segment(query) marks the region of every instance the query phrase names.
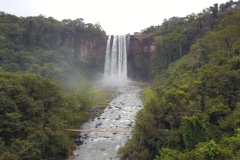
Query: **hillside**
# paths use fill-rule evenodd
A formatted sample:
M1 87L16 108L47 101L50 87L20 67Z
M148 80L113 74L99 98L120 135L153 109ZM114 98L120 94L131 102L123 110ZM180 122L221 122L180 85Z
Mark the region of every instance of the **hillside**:
M45 17L41 15L34 17L27 17L25 18L16 16L2 12L0 12L0 64L1 70L9 72L16 72L18 71L38 74L44 77L48 77L60 84L65 92L77 88L76 85L83 84L88 76L93 72L93 68L96 67L96 60L90 58L89 66L78 60L79 46L93 40L91 39L98 39L106 33L104 32L99 24L90 24L92 23L85 24L83 19L81 18L74 20L69 19L67 20L58 21L51 17Z
M82 125L86 121L90 119L89 109L98 101L104 99L107 95L100 90L96 90L89 81L89 77L96 72L97 68L95 59L93 57L88 64L80 61L76 58L79 45L100 37L105 34L100 25L91 23L85 24L83 19L57 21L51 17L45 17L41 15L34 17L19 17L2 12L0 12L0 114L0 159L65 159L71 154L74 147L74 140L75 134L64 131L67 128L76 128Z
M144 107L137 115L132 137L119 151L119 156L123 159L166 160L170 159L179 160L203 160L214 159L221 160L240 159L240 53L240 1L235 2L231 0L223 4L215 4L197 14L191 14L184 17L174 17L167 19L159 26L151 26L138 33L141 37L149 37L154 38L155 54L147 55L136 55L136 59L146 62L138 68L148 67L143 73L150 72L148 77L152 77L153 85L143 91L143 99ZM84 23L82 18L74 20L68 19L59 22L53 18L40 15L36 17L18 17L0 11L0 129L0 159L64 159L71 153L74 146L73 139L76 134L68 133L63 129L78 127L90 118L89 110L95 104L103 108L107 101L104 97L107 93L95 89L90 82L91 78L99 69L99 59L94 52L97 45L96 41L101 41L102 36L106 37L105 32L99 24ZM78 60L82 44L87 44L88 56L87 63Z
M149 160L153 159L158 160L166 160L170 159L179 160L205 160L214 159L221 160L240 159L240 134L239 130L240 124L240 70L239 66L240 62L240 30L239 25L240 17L239 2L234 2L230 1L225 4L221 4L219 9L217 4L202 13L195 15L190 15L184 18L174 17L164 22L161 26L148 28L143 34L153 34L157 36L155 43L157 50L152 66L153 74L155 74L154 82L152 89L155 96L150 100L144 102L145 106L137 115L132 138L119 151L122 160L128 158L133 160L142 159Z

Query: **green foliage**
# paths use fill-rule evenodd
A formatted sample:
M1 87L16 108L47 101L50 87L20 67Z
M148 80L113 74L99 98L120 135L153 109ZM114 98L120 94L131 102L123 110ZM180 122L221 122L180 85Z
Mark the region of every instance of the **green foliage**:
M180 152L177 150L173 150L169 148L163 148L160 150L159 151L160 156L157 155L155 159L153 160L180 160L181 158L181 152Z
M83 19L57 21L51 17L47 18L41 15L34 17L18 17L2 12L0 12L0 90L0 152L0 159L65 159L71 152L74 146L72 138L74 134L65 132L65 129L78 127L90 118L88 110L93 105L95 98L93 95L91 86L85 76L86 69L81 67L81 62L74 61L74 53L77 52L77 47L84 42L99 38L105 34L100 25L85 24ZM57 86L53 81L57 82L61 87ZM20 72L30 73L32 74L23 74ZM62 95L62 91L67 94ZM7 73L5 71L16 73Z
M185 34L177 33L170 33L165 36L163 41L164 41L166 48L169 48L168 50L172 49L171 48L176 49L178 50L181 58L182 58L182 50L183 46L187 41L187 36Z
M181 126L182 132L184 143L186 147L187 150L190 150L194 148L196 144L200 141L204 141L204 140L206 136L204 136L204 131L203 127L202 127L200 122L197 117L193 116L191 117L185 117L183 118Z
M59 87L49 79L45 79L40 77L27 74L15 73L16 74L8 73L1 73L0 76L1 85L0 90L0 99L1 105L0 109L1 115L0 117L1 121L1 126L0 136L2 139L5 149L2 158L5 159L60 159L67 156L70 152L73 145L69 137L64 130L67 124L59 116L59 111L61 109L63 98Z
M184 17L173 17L164 20L163 24L156 26L151 26L143 30L142 34L152 35L156 36L154 44L156 48L156 51L152 66L153 74L155 75L160 73L166 69L171 63L181 58L189 52L191 48L197 45L205 45L205 47L198 48L198 54L204 54L209 51L214 49L219 50L223 50L227 51L227 54L234 56L239 54L238 40L239 38L239 10L238 12L239 3L235 2L232 2L231 5L226 5L230 2L226 2L226 4L219 5L226 6L226 8L219 10L217 3L210 7L205 9L201 12L197 14L193 13ZM213 29L216 31L210 35L209 32ZM201 44L195 42L201 41ZM203 38L207 36L208 34L208 38ZM210 41L211 45L208 45ZM232 6L237 5L234 7Z
M85 69L88 68L95 68L99 65L99 61L95 54L91 54L90 59L91 66L87 65L85 68L79 67L85 65L73 59L80 53L79 46L82 44L90 43L94 40L99 40L105 33L100 24L100 23L93 24L89 23L86 24L82 18L79 18L75 20L67 19L61 21L58 21L52 17L45 17L41 15L34 17L17 17L13 15L2 12L0 14L0 66L4 71L15 72L20 71L34 73L46 77L48 77L52 79L62 86L64 92L76 92L75 89L81 87L86 84L86 75L90 73L93 74L94 70ZM77 85L77 87L69 86L69 84ZM78 84L74 82L78 80Z
M138 112L132 138L119 151L120 156L124 159L157 159L206 160L213 159L222 160L239 159L239 134L238 132L240 115L239 108L240 100L239 53L238 42L240 38L239 31L239 3L234 2L238 8L228 9L233 11L227 14L226 8L219 11L218 4L214 4L209 10L197 15L190 15L185 19L175 17L164 21L163 25L147 30L153 34L158 35L155 39L156 53L152 65L153 73L156 74L152 88L154 95L151 100L144 104L144 109ZM178 42L182 47L182 52L184 56L179 56L180 51L176 46Z
M0 148L5 148L0 151L1 154L0 159L65 159L71 152L74 146L72 138L73 134L65 132L65 128L74 128L78 127L90 118L89 111L88 111L93 104L96 98L92 96L92 92L91 85L87 85L83 87L76 93L71 93L63 95L59 86L49 79L47 78L43 78L37 75L18 73L1 72L0 75L0 129Z
M69 128L73 128L77 127L88 119L89 119L89 115L88 110L91 106L92 105L91 102L88 97L87 97L81 93L77 94L68 93L64 98L63 105L63 106L65 106L60 109L60 114L67 124Z
M151 87L145 87L142 92L141 99L145 107L145 104L150 103L148 102L156 96L154 94Z

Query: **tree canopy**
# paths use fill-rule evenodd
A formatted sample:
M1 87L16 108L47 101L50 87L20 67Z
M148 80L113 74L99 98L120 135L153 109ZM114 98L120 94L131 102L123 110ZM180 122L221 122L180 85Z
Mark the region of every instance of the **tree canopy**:
M119 151L119 155L122 159L169 160L190 160L194 159L201 160L205 160L214 159L221 160L240 159L240 154L239 150L240 146L239 140L240 114L239 110L240 104L240 75L239 58L240 54L238 45L240 37L239 20L239 2L234 2L230 1L225 4L221 4L220 10L217 4L202 13L195 15L190 15L184 18L175 17L164 21L162 25L145 30L142 34L156 34L155 45L157 49L152 66L155 76L152 88L154 95L152 99L145 102L144 109L140 110L137 115L132 137ZM182 56L178 55L182 46Z
M51 17L45 17L41 15L34 17L20 17L2 12L0 12L0 113L0 160L13 159L66 159L71 153L74 147L74 140L75 134L65 131L66 128L76 128L82 125L86 121L90 119L89 110L97 99L91 85L87 79L90 73L94 73L94 68L90 65L75 60L74 55L76 46L87 41L100 38L105 32L99 23L93 24L89 23L85 24L82 18L74 20L68 19L60 22Z

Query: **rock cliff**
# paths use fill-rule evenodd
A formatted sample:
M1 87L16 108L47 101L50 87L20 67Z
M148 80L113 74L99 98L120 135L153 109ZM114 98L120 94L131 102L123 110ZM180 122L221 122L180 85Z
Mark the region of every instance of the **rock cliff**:
M100 37L100 38L92 40L87 40L83 41L74 47L74 57L75 59L99 68L99 71L103 72L104 68L103 69L104 65L105 58L106 46L108 37L106 36L105 36Z
M139 35L131 35L130 40L130 45L128 55L128 77L135 80L142 81L149 81L151 78L150 64L153 57L155 53L155 46L153 45L154 41L155 38L153 36Z
M128 50L128 55L127 59L128 63L128 77L133 80L144 81L149 81L151 78L150 64L153 57L155 53L155 46L153 45L155 36L137 35L131 35L130 38L130 44ZM104 36L100 38L95 40L91 40L83 42L75 47L74 50L74 56L76 59L88 64L92 65L97 66L100 72L104 72L104 63L105 59L106 47L108 36Z

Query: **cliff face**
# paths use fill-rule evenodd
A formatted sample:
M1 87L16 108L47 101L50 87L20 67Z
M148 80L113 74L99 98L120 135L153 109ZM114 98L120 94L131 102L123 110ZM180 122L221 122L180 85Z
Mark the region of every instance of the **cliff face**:
M152 36L138 35L131 35L130 38L130 44L128 50L128 55L127 59L128 63L128 77L133 80L142 81L149 81L151 78L150 63L155 53L155 48L153 44L154 42L154 37ZM74 48L74 54L75 58L81 61L92 65L96 65L103 74L104 69L105 55L106 51L106 47L108 36L104 36L96 40L86 41L81 43L81 44Z
M154 37L153 36L137 35L131 35L130 40L130 45L128 55L128 77L135 80L142 81L148 81L151 79L151 75L150 64L153 57L155 53L155 46L153 45L154 41Z
M108 37L107 36L103 36L97 39L83 41L74 47L74 55L75 59L83 62L94 66L99 68L100 71L103 72L104 68L103 69L104 65L105 58L106 46Z

